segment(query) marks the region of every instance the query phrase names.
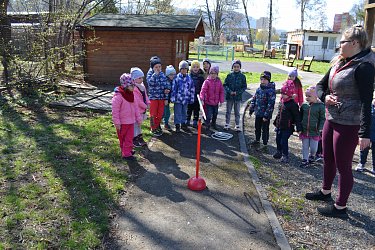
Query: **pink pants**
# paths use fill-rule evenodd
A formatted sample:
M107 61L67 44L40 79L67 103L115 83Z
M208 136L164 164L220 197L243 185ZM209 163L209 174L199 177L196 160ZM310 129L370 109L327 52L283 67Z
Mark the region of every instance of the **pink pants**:
M121 124L121 129L117 131L118 138L120 143L120 146L122 157L127 157L132 156L133 145L134 129L134 124Z
M164 110L164 104L165 100L150 100L150 126L152 130L153 130L159 127L160 124L163 116Z

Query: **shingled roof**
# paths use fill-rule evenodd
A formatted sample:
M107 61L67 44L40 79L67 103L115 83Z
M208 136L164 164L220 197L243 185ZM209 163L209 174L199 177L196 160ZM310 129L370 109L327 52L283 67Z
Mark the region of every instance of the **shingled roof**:
M93 27L96 29L125 30L142 30L165 31L175 31L196 32L203 29L203 22L201 16L189 15L131 15L109 14L98 14L81 22L78 28Z

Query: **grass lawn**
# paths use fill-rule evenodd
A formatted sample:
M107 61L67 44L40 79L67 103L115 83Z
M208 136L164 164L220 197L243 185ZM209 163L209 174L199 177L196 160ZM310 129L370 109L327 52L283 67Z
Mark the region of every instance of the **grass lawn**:
M235 53L234 57L243 61L256 62L260 62L272 64L282 64L282 59L283 61L282 55L281 53L277 53L275 58L271 59L271 58L256 57L250 56L246 53L239 52L235 52ZM316 73L321 74L325 74L328 70L330 68L330 64L328 62L314 61L313 60L312 65L310 71ZM207 57L213 60L226 60L226 56L225 54L217 53L210 53ZM197 58L197 54L193 51L189 54L189 58ZM302 64L304 60L295 60L295 65L298 64ZM205 55L201 55L200 60L204 60L202 59L205 58ZM231 61L231 55L229 55L227 60Z
M100 248L109 231L111 213L117 205L120 195L125 191L128 178L126 170L127 165L121 158L118 142L110 114L95 114L88 112L66 111L54 111L42 108L30 109L15 105L0 97L1 114L0 119L0 196L1 212L0 235L0 249L87 249Z

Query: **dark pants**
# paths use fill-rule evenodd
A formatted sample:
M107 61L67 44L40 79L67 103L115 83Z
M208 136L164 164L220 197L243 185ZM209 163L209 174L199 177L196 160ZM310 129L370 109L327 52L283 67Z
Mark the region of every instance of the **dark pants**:
M347 201L351 192L353 186L352 161L355 150L358 143L358 135L359 125L343 125L331 122L326 120L323 128L322 141L324 162L323 179L323 190L331 190L332 184L336 175L337 169L339 173L338 182L338 195L336 199L336 204L340 206L346 206Z
M292 130L290 129L277 129L276 132L276 137L277 151L282 153L283 156L288 157L288 140L292 133Z
M200 109L199 103L200 102L196 101L192 104L190 104L188 105L187 114L187 123L189 123L191 119L192 113L193 115L193 119L194 121L198 121L199 117L199 113Z
M370 147L369 147L361 151L360 152L360 163L362 164L366 164L367 160L368 152L369 154ZM373 142L371 143L372 159L372 164L375 168L375 142Z
M263 117L256 117L255 120L255 129L256 141L260 141L261 134L262 136L262 140L264 145L267 145L269 138L269 128L270 122L269 120L265 121L263 121Z
M206 112L207 110L206 116L207 120L205 121L206 125L216 124L216 121L218 113L218 105L212 106L214 105L206 105Z

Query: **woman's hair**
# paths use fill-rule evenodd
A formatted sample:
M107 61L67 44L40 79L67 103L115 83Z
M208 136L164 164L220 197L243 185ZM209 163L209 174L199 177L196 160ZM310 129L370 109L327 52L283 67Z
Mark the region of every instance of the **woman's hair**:
M351 40L357 40L362 50L366 49L369 45L369 42L367 33L363 26L359 25L355 25L351 27L344 31L343 35L348 39Z

